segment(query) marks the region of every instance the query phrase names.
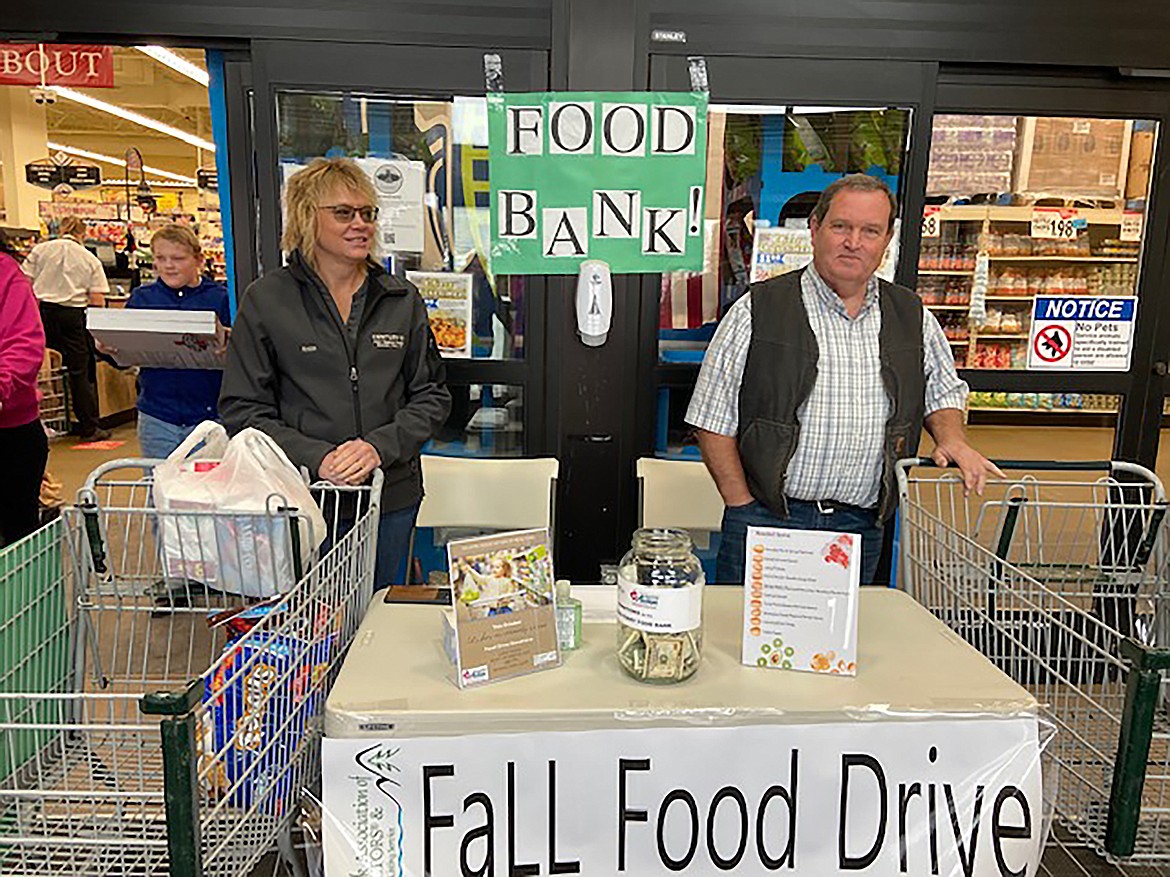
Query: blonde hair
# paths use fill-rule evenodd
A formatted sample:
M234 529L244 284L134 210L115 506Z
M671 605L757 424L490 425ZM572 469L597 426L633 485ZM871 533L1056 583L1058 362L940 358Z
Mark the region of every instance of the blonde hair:
M158 241L166 241L189 249L194 256L201 257L202 251L199 239L189 227L173 223L167 225L155 232L151 239L150 244L152 251Z
M84 220L79 217L73 216L69 216L61 219L58 227L60 236L64 236L69 235L84 238L86 231L86 226Z
M287 181L284 194L285 206L285 224L280 246L287 252L298 250L311 265L315 265L315 248L318 215L322 200L337 190L350 190L364 197L371 206L377 204L377 194L369 178L352 159L344 158L325 159L319 158L313 160L309 165L293 174ZM372 236L371 255L376 247L377 236Z

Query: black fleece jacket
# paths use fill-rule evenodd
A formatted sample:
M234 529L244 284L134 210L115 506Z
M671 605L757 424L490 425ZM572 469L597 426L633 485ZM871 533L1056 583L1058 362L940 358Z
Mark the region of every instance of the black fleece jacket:
M424 303L415 287L370 264L365 304L354 343L348 335L325 286L298 251L291 254L288 266L269 273L250 285L241 300L231 336L218 410L230 433L252 426L270 435L297 466L305 466L315 479L325 454L348 439L363 438L380 453L384 475L382 513L409 506L423 497L419 450L446 421L452 402L445 384L445 369L429 326Z

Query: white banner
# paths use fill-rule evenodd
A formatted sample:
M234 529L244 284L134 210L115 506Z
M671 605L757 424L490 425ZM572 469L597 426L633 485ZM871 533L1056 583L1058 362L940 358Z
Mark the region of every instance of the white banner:
M769 874L979 877L1033 877L1038 866L1043 840L1041 769L1036 719L974 717L965 719L557 732L384 740L325 740L323 754L324 835L327 877L506 877L569 874L601 877L733 873L746 877Z

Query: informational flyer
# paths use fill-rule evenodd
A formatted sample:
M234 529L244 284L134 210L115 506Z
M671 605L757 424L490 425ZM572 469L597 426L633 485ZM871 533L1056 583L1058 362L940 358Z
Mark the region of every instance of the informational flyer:
M1034 301L1026 368L1033 370L1096 371L1129 371L1131 363L1137 305L1137 297L1075 296L1037 296Z
M746 542L742 662L749 666L843 675L857 675L857 618L862 551L861 535L826 531L749 527Z
M770 279L804 267L812 261L812 251L811 234L808 228L766 227L757 227L754 234L750 282L755 283Z
M474 275L467 273L451 273L406 271L406 279L417 287L426 305L430 325L440 351L445 356L455 358L471 358L472 299Z
M453 597L456 636L457 682L461 688L472 687L561 665L556 628L554 576L548 529L538 529L505 533L448 542L448 561Z
M403 159L368 158L355 160L372 180L378 196L378 236L383 252L421 253L424 245L424 224L425 166L423 162Z

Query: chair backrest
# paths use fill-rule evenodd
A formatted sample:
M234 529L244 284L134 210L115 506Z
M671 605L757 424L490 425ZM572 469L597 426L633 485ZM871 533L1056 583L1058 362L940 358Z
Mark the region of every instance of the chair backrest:
M41 368L38 376L39 380L47 380L51 378L55 372L59 372L63 366L63 357L61 353L55 350L45 348Z
M452 527L489 528L500 531L552 527L555 484L559 462L554 458L515 459L450 457L422 455L422 470L425 495L421 505L417 522L418 527Z
M641 501L641 527L675 528L698 531L720 531L724 505L712 478L702 462L651 458L641 458L637 462Z

